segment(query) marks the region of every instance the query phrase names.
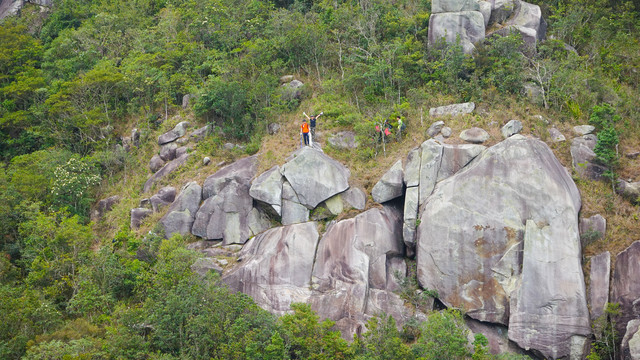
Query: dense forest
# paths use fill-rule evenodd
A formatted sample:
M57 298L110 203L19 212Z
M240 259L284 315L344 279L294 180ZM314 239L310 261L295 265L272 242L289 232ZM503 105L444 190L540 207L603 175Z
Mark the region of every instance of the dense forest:
M0 24L0 352L0 359L82 359L115 358L138 359L424 359L492 358L481 335L469 349L461 314L454 310L433 313L426 324L415 323L398 332L393 318L382 315L371 320L366 333L351 344L342 339L329 320L321 322L308 305L294 305L292 313L278 318L259 308L247 295L231 293L214 275L204 280L189 268L197 255L183 246L193 239L176 236L168 240L144 227L139 231L130 230L127 211L139 198L151 146L129 151L121 139L137 127L145 141L164 131L163 121L179 113L199 124L211 124L214 129L197 151L222 159L267 150L267 124L301 120L302 111L323 110L327 130L354 129L362 145L342 158L366 177L380 176L372 167L385 161L369 140L375 123L400 116L406 119L408 133L422 136L421 113L431 106L471 100L481 105L487 116L468 120L487 123L508 116L543 115L561 126L591 123L598 129L597 155L608 170L606 183L579 182L587 211L608 213L614 230L602 241L584 251L620 250L640 234L637 208L610 191L618 177L637 180L638 168L620 154L640 147L640 3L620 0L569 0L537 1L548 24L547 40L528 50L520 36L488 37L471 57L459 45L442 43L426 46L431 4L429 0L129 0L56 0L47 12L28 4L18 16L5 18ZM90 222L90 211L96 200L118 193L131 197L120 210L98 223ZM293 97L278 79L291 73L306 83L301 97ZM530 120L531 134L545 139L546 122ZM608 358L610 349L600 344L593 349L591 359ZM523 89L529 83L543 95L532 100ZM389 144L388 152L414 146L407 141ZM241 150L227 151L220 146L227 142L242 144ZM191 95L191 107L182 109L184 95ZM499 358L521 358L506 354Z

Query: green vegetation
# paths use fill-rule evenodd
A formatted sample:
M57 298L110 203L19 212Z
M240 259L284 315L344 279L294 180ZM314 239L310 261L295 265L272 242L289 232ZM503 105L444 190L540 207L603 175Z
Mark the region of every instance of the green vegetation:
M605 0L570 0L538 1L549 24L549 40L539 44L536 51L525 51L521 36L492 37L478 47L474 57L465 55L458 43L426 46L431 1L225 0L58 0L46 14L28 3L20 17L4 19L0 24L0 325L0 358L255 359L338 359L489 358L486 340L479 336L470 348L459 311L433 312L424 324L415 319L398 332L394 318L382 314L369 320L367 331L350 344L341 339L330 321L321 321L307 305L295 304L290 314L277 318L261 310L245 295L233 294L214 277L203 280L189 269L196 255L184 248L184 239L161 240L146 224L138 232L128 230L128 211L142 199L141 188L148 171L145 165L155 150L154 137L176 125L167 120L177 115L198 124L211 123L213 131L194 151L213 158L213 163L231 160L243 151L222 149L225 142L243 143L246 153L262 152L265 169L295 150L301 111L322 110L321 130L355 130L361 146L352 151L325 150L350 166L361 186L369 190L382 170L421 141L430 122L423 114L432 106L474 100L479 106L478 114L446 122L458 132L464 126L505 122L516 117L523 120L526 132L545 139L548 124L533 117L539 113L563 130L588 121L597 128L598 143L595 151L611 183L579 182L586 214L607 213L610 229L604 241L591 241L584 254L607 249L615 253L639 237L638 210L609 191L617 178L637 176L638 164L621 156L624 151L640 149L640 114L638 110L640 78L640 17L637 2ZM417 309L426 309L436 292L419 288L414 273L406 278L400 295ZM400 115L408 126L403 139L382 144L375 140L375 123L394 122ZM96 199L116 194L123 195L122 203L100 223L90 223L89 209ZM592 356L607 358L615 348L609 322L598 335ZM290 73L305 83L298 98L280 83L280 77ZM123 139L135 127L141 132L140 147L129 152ZM522 93L525 84L541 91L540 99L530 99ZM281 124L283 136L266 136L268 123ZM194 179L201 175L195 164L177 175ZM566 166L568 145L551 145ZM183 95L193 95L191 108L181 109Z

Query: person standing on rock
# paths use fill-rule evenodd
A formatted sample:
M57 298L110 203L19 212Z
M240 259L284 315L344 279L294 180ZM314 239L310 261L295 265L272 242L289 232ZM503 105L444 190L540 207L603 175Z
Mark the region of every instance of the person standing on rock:
M308 124L306 119L303 119L303 122L301 126L301 135L305 146L308 146L309 144L309 124Z
M309 120L310 124L311 139L316 139L316 135L315 131L316 127L316 122L317 118L324 114L321 111L318 115L308 116L305 111L303 113L308 120Z

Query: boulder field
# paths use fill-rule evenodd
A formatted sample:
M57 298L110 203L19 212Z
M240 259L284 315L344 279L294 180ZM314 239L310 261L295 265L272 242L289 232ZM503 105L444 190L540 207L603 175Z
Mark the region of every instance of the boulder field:
M248 294L263 308L279 315L288 312L293 302L308 302L321 318L330 318L347 340L366 331L367 319L381 312L393 315L399 328L413 318L426 319L425 309L416 309L400 298L400 279L408 275L408 262L415 263L419 286L437 296L440 304L464 310L470 330L482 332L489 338L492 351L524 351L542 358L584 357L591 330L590 322L601 314L609 292L609 270L615 268L611 285L613 299L621 303L627 315L617 324L621 333L628 332L627 352L635 351L637 327L629 322L636 317L639 298L637 256L638 242L617 256L615 267L608 264L609 254L593 258L589 301L591 312L587 306L587 290L582 270L581 233L589 233L590 218L579 221L581 198L571 176L544 142L510 132L506 139L490 148L479 144L447 144L432 138L409 152L406 158L398 159L373 188L371 197L350 184L350 170L318 149L306 147L293 153L287 162L258 174L258 155L247 157L214 171L201 185L191 181L178 192L167 186L149 199L153 209L140 207L132 211L132 226L138 226L148 214L168 208L159 222L168 237L175 233L196 235L202 239L195 248L203 254L197 266L199 272L222 272L222 280L234 290ZM331 220L350 209L350 218Z

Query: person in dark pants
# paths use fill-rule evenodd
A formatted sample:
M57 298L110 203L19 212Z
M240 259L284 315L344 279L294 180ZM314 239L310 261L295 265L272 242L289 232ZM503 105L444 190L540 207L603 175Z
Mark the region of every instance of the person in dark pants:
M306 119L303 119L303 122L301 126L301 134L303 138L304 141L304 145L307 146L309 145L309 130L310 132L309 125Z
M324 114L321 112L317 115L309 116L305 113L307 112L302 112L309 121L311 136L311 138L315 140L316 139L316 135L315 131L316 127L316 122L317 118Z

